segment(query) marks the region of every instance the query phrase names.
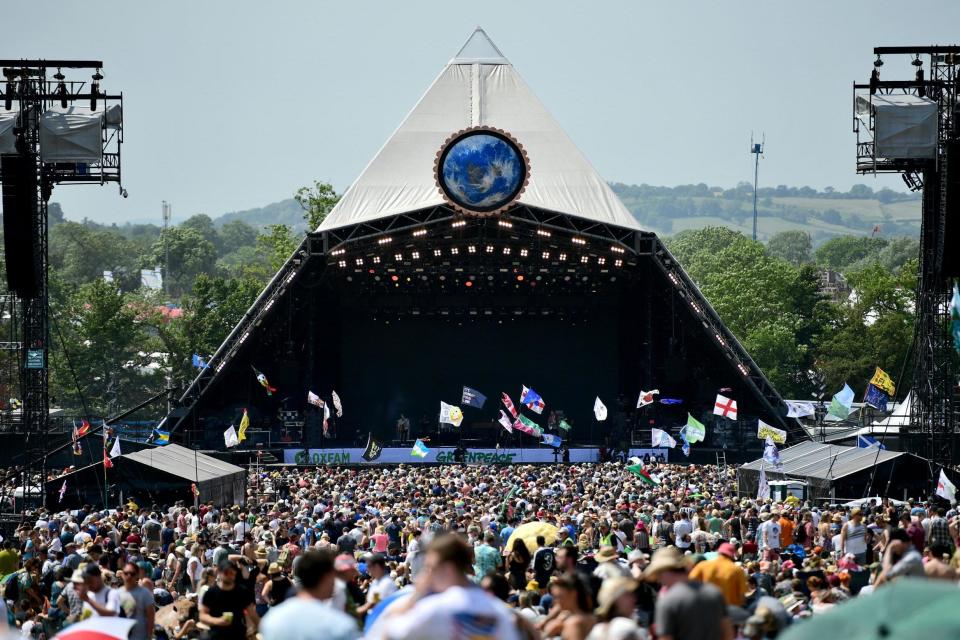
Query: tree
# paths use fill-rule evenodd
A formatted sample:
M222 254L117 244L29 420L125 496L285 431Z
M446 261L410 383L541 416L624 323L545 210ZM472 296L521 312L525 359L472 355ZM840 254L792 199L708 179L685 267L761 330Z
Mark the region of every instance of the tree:
M218 249L219 255L222 257L245 247L254 248L258 232L253 226L241 220L234 220L224 224L219 230L218 234L220 242Z
M164 264L168 250L170 263L165 266L164 274L173 295L178 296L189 289L197 275L201 273L212 273L216 260L216 251L214 245L197 230L193 228L171 227L162 233L160 238L153 244L149 258L154 265Z
M795 230L777 232L767 242L767 254L785 260L796 266L806 263L811 261L812 242L809 234L803 231Z
M218 252L220 251L220 240L218 232L211 218L207 214L199 213L192 216L182 222L179 226L183 229L196 229L203 237L217 248Z
M257 237L257 247L259 252L266 257L267 263L271 271L270 276L280 269L285 262L292 254L299 244L299 240L288 225L275 224L266 226L265 233Z
M312 187L301 187L293 196L303 209L308 232L316 230L340 198L330 183L315 181Z
M829 240L819 247L814 254L815 263L823 267L837 271L843 271L855 263L868 257L876 256L887 244L887 240L880 238L873 238L861 236L839 236Z
M138 257L140 253L136 245L115 232L109 230L92 228L88 225L69 221L59 224L51 230L49 251L51 268L58 271L66 284L74 286L79 286L103 277L104 271L110 271L123 290L130 291L140 286Z

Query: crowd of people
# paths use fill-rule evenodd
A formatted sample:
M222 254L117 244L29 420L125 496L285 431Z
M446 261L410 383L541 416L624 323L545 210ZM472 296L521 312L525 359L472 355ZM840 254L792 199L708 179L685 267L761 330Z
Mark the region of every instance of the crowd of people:
M948 505L922 501L895 504L885 499L848 507L798 500L771 501L737 496L735 467L651 464L648 479L631 474L622 463L483 467L479 465L259 469L251 476L246 504L179 503L161 506L141 497L113 509L36 510L0 548L0 572L8 622L26 637L49 638L71 624L103 615L133 619L130 640L199 638L241 640L258 634L263 640L464 638L659 639L684 640L776 637L784 628L907 577L958 582L958 516Z

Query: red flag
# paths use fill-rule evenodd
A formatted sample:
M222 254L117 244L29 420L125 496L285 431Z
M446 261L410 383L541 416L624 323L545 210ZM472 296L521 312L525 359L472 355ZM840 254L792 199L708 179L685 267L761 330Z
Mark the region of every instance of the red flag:
M504 405L510 413L515 420L518 419L519 415L517 410L514 405L511 399L506 393L502 393L502 401Z
M91 425L86 419L81 419L81 427L78 429L77 434L78 437L82 437L86 435L90 431Z
M105 468L108 469L113 468L114 465L109 456L106 447L104 447L103 452L103 463Z

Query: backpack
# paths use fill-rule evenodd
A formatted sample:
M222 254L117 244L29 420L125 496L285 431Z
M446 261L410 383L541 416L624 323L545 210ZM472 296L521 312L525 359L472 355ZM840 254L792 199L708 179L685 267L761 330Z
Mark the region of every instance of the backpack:
M792 542L796 544L803 545L807 540L807 535L805 523L800 522L795 528L792 534Z
M5 578L3 584L4 589L3 594L4 599L11 600L15 603L19 601L20 597L20 588L19 581L20 571L16 571Z

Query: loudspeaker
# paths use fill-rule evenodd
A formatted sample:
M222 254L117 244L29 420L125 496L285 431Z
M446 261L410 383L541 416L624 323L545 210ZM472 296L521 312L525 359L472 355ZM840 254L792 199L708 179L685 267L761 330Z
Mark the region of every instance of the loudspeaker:
M942 238L943 254L941 269L941 275L945 277L960 277L960 252L956 249L960 240L960 142L951 142L946 145L947 167L946 175L942 175L940 179L946 181L945 197L946 201L943 240Z
M2 181L2 196L4 239L6 270L8 288L22 298L32 298L37 294L38 284L37 262L34 258L38 250L34 223L37 211L37 185L36 166L32 159L18 154L0 155L0 181Z

